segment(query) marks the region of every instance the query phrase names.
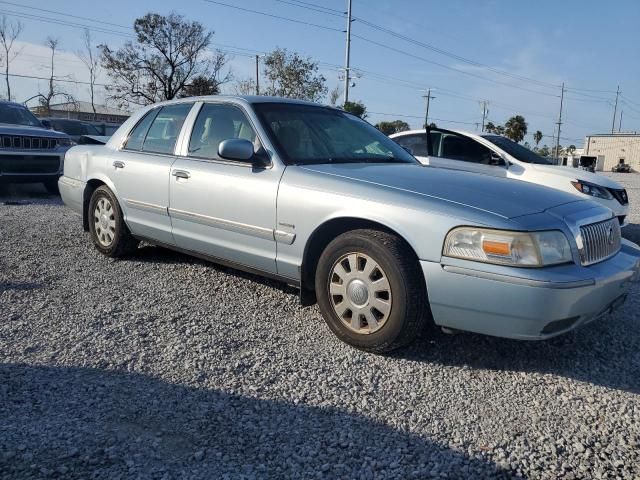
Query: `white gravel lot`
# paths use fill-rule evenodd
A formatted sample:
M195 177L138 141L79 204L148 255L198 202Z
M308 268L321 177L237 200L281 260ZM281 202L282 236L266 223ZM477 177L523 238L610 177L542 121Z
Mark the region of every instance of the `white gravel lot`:
M467 334L451 336L429 330L411 349L387 356L368 355L341 344L329 331L316 308L300 308L294 289L158 248L144 246L136 257L115 261L101 256L92 246L77 217L37 187L5 187L0 190L0 479L58 478L71 479L363 478L368 479L525 477L530 478L640 478L640 287L636 284L628 302L613 315L552 341L527 343ZM640 242L640 174L614 175L628 188L633 210L625 236Z

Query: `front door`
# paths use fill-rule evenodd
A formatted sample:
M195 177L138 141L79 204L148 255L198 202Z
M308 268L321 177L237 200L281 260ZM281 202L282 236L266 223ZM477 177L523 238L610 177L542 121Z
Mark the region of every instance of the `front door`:
M113 182L123 210L128 227L134 235L155 240L168 244L173 244L170 219L168 213L170 167L175 160L174 151L176 141L185 119L194 103L181 103L166 106L151 110L136 125L123 146L109 161L107 168L113 171L110 176Z
M256 154L266 154L252 124L243 110L237 106L221 103L203 103L197 116L183 156L179 157L171 168L169 212L172 220L173 235L178 246L187 250L200 253L236 264L272 273L276 272L276 244L274 237L277 192L282 170L274 166L259 169L248 162L227 161L218 156L218 146L223 140L235 138L247 139L254 143Z

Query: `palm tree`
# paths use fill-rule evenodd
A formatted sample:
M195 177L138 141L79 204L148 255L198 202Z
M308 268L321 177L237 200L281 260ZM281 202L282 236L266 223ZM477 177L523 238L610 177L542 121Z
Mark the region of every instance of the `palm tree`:
M524 117L520 115L516 115L506 120L508 121L504 124L505 129L504 133L506 137L518 143L523 140L527 132L527 123Z
M538 148L538 146L543 137L543 133L539 130L537 130L533 135L533 139L536 145L536 148Z

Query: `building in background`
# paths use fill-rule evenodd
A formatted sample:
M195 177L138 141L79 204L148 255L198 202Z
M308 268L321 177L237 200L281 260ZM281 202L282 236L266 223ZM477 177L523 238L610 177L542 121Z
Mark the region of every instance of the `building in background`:
M50 117L70 119L111 124L122 124L130 115L130 113L107 106L103 105L95 105L96 109L96 115L94 120L94 113L90 102L80 101L52 104L48 115L46 109L40 106L32 107L30 111L41 117L45 116Z
M640 172L640 134L635 132L633 133L598 134L586 136L584 148L584 155L597 157L596 171L611 171L612 167L620 163L628 164L636 172Z

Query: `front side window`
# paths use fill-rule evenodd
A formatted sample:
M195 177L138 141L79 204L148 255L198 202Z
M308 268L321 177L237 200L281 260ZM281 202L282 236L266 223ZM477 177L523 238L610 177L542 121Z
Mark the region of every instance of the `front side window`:
M189 144L188 151L189 156L210 159L219 159L218 154L219 145L222 141L230 139L244 139L253 143L256 153L260 148L260 143L257 136L245 114L238 108L231 105L206 103L202 107L195 122Z
M432 132L433 152L433 156L473 163L491 165L491 150L478 142L468 137L447 131L439 132ZM434 137L435 134L441 135L439 139Z
M0 123L39 127L43 127L40 122L26 107L11 103L0 103Z
M379 163L398 162L415 164L416 160L395 142L368 123L355 116L333 108L289 103L265 103L254 104L254 109L285 162L290 164L339 163Z
M421 156L425 157L428 156L428 151L427 138L425 134L417 134L413 135L405 135L394 139L398 144L407 149L415 156Z
M173 154L177 138L184 122L193 104L191 103L181 103L162 107L151 124L144 140L142 151L149 152L167 154Z

